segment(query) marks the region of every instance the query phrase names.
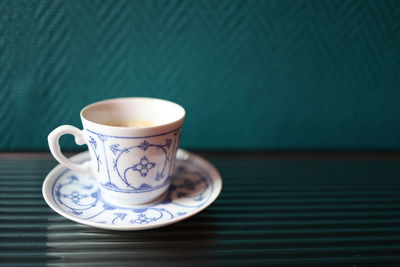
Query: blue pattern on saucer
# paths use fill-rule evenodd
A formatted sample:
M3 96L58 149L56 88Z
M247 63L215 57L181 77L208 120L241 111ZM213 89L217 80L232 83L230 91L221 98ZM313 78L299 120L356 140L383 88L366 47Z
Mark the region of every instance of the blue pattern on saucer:
M155 202L147 205L131 207L121 207L105 202L102 198L97 186L95 179L79 175L72 171L67 169L60 173L52 183L52 189L51 196L58 209L78 219L88 221L99 224L121 226L147 225L147 226L167 223L170 221L191 213L195 213L203 206L209 203L210 197L215 195L214 181L208 172L201 167L188 160L176 160L176 173L172 178L172 182L166 194L162 198ZM143 159L136 165L134 170L146 174L144 170L154 166L148 159Z

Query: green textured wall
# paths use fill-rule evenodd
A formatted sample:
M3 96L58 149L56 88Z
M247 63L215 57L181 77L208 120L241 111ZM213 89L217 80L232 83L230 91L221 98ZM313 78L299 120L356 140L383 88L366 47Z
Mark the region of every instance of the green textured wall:
M94 101L121 96L149 96L169 99L181 103L187 110L188 115L184 131L183 146L189 148L336 149L400 149L400 1L321 1L317 0L271 1L57 1L2 0L0 6L0 149L47 149L46 136L52 129L61 124L80 125L78 114L81 108ZM70 148L74 148L70 137L65 143Z

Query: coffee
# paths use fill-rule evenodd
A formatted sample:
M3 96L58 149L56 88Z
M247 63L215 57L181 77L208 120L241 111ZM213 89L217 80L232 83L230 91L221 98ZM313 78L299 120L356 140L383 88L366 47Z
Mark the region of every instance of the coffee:
M113 121L107 122L105 124L110 126L119 127L126 127L139 128L155 126L156 124L150 121L140 120L121 120L117 121Z

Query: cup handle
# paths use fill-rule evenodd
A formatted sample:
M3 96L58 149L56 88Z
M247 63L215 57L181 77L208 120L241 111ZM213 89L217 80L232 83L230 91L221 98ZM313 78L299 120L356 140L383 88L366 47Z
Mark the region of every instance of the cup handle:
M78 164L73 162L67 158L63 155L60 148L59 141L60 137L65 134L70 134L74 136L76 144L81 145L86 144L85 139L81 130L73 126L69 125L62 125L53 130L48 136L48 142L50 150L55 159L62 165L70 169L81 173L90 174L92 170L90 162L86 162L82 164Z

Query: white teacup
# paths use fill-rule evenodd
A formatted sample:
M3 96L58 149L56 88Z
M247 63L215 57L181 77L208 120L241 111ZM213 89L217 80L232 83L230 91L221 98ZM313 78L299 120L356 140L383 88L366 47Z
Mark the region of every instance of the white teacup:
M77 172L95 177L103 199L113 204L132 205L146 203L156 199L168 189L174 169L176 153L179 143L181 131L185 116L185 110L178 104L165 100L150 98L116 98L95 103L83 108L80 114L84 130L68 125L60 126L51 132L48 137L50 150L54 157L64 166ZM87 144L90 152L91 161L84 164L73 163L60 152L59 139L63 134L72 134L75 138L75 142L80 145Z

